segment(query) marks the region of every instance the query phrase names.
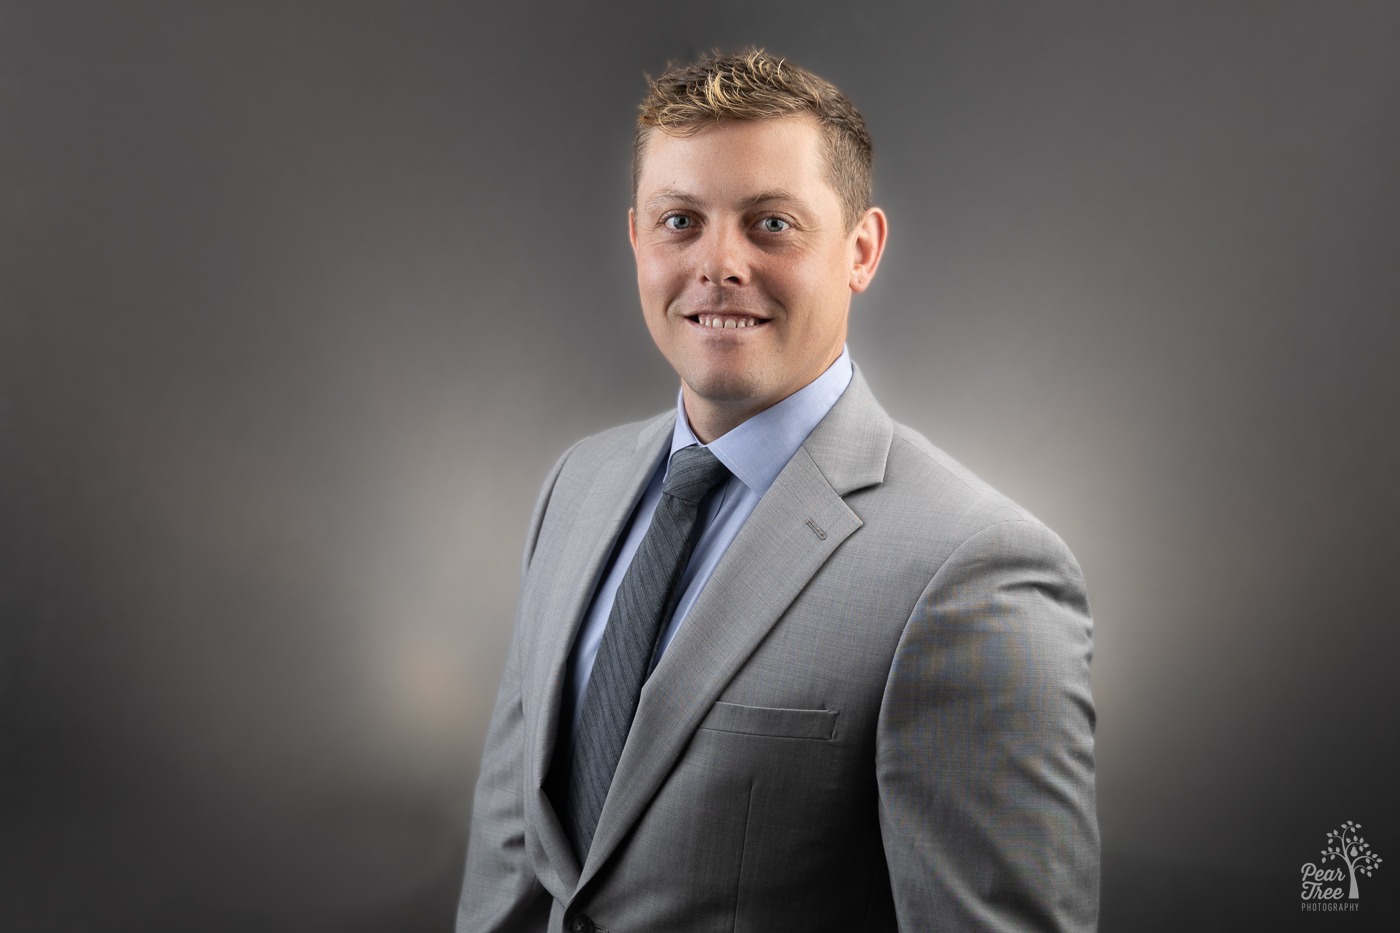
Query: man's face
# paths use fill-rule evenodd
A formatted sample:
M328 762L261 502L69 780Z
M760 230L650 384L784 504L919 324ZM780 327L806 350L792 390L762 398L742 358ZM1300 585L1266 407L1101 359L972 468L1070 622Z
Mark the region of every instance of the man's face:
M852 291L863 291L874 271L884 239L884 217L873 208L852 231L846 231L842 202L827 180L822 136L814 121L803 116L759 121L726 121L684 138L653 131L647 144L630 224L642 307L651 336L682 380L687 415L705 442L797 391L821 374L842 352Z

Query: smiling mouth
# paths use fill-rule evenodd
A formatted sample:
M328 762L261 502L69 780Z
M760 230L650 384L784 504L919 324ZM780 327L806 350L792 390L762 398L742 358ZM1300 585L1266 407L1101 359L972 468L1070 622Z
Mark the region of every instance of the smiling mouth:
M694 315L689 315L686 319L702 327L713 329L740 329L756 327L767 323L767 320L744 314L726 313L701 313Z

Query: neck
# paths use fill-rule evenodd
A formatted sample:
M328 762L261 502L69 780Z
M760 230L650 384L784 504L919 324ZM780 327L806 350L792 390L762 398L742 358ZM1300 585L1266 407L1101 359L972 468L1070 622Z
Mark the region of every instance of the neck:
M704 444L708 444L766 409L769 405L723 405L696 398L687 387L683 387L683 399L685 415L693 434Z
M739 399L727 401L704 397L693 391L689 385L682 380L682 397L685 416L692 432L702 444L707 444L729 432L741 424L803 389L822 376L841 357L844 345L844 331L841 342L837 344L830 356L816 373L804 382L781 397L769 400Z

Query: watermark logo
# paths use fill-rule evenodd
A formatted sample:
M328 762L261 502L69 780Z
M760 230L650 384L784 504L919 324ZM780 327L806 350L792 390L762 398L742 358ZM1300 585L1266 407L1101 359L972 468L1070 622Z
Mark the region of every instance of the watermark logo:
M1321 865L1310 862L1302 866L1302 906L1304 911L1353 911L1359 909L1359 875L1370 877L1383 861L1359 834L1360 824L1346 820L1339 829L1327 832L1327 846L1322 852ZM1342 886L1349 882L1349 888Z

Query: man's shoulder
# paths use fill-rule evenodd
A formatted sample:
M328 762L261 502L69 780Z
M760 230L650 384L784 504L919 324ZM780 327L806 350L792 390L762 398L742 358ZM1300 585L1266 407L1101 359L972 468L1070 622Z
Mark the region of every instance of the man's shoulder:
M917 431L895 421L884 481L869 491L864 503L866 508L898 513L905 519L913 519L930 532L955 542L974 536L991 527L1007 523L1044 527L1036 516Z
M651 456L659 457L674 422L674 412L667 412L645 420L622 425L585 437L572 445L560 455L541 486L532 517L526 551L527 560L534 550L536 538L546 524L546 515L552 504L561 503L574 506L597 493L599 476L622 476L617 470L632 467L632 476L641 476L640 469L648 462L655 463ZM620 486L616 483L610 484L617 489L624 488L625 482Z
M982 510L1005 514L1007 518L1035 519L1028 511L941 448L935 445L919 432L895 421L888 469L906 490L915 495L944 495L959 499Z
M1037 562L1059 568L1078 576L1077 565L1064 541L1032 513L912 428L894 422L883 480L846 496L846 503L862 520L863 551L874 549L888 568L903 568L914 577L929 578L957 553L976 555L989 566L1010 560Z

